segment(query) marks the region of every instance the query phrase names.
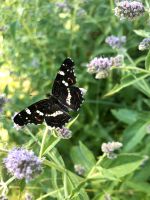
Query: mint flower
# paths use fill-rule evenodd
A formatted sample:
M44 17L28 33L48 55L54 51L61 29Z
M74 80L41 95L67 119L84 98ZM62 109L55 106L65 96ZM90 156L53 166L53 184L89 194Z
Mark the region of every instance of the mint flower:
M132 1L132 2L125 0L127 1L122 1L118 3L117 2L117 6L114 11L115 11L115 15L119 17L121 20L125 19L130 20L134 20L138 17L142 15L143 15L143 14L145 11L144 7L142 3L137 1Z
M8 154L7 158L4 159L4 163L6 168L10 174L14 176L18 179L22 179L25 178L27 182L28 181L32 179L37 175L41 173L42 169L41 165L42 161L35 155L33 151L29 151L25 149L21 148L13 148Z
M119 149L123 146L123 144L119 142L116 142L112 141L114 142L103 143L101 147L102 152L105 153L107 157L111 159L116 158L116 154L114 152Z
M125 44L126 40L126 36L117 37L113 35L108 37L107 37L105 41L108 45L109 43L109 47L110 46L114 49L119 49L120 48Z
M101 57L97 58L99 57L95 57L95 58L91 60L89 64L87 65L88 69L88 72L92 74L92 73L96 73L100 71L104 71L109 69L112 65L112 63L111 59L104 57L106 58Z
M150 38L146 38L142 40L139 45L139 50L143 51L144 50L150 49Z
M62 128L58 128L56 129L57 133L57 136L63 139L70 139L72 136L72 132L67 128L63 126Z

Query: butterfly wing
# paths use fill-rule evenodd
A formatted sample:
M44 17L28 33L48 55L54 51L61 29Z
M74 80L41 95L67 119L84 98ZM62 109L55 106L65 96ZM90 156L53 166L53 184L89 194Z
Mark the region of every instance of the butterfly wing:
M23 110L16 115L15 114L14 120L13 118L15 124L19 126L22 126L33 123L34 124L41 124L45 121L46 122L48 126L55 127L61 127L70 120L71 117L68 114L66 109L64 109L63 105L62 105L53 97L51 95L49 99L44 99L40 101L33 104L27 108Z
M61 103L65 105L71 109L76 111L77 110L79 109L81 105L83 100L83 96L81 91L78 87L74 86L76 83L76 78L74 72L74 63L70 58L66 58L60 68L55 79L52 89L52 93Z
M28 124L33 123L37 125L38 124L42 124L44 120L44 116L46 111L46 108L48 103L48 99L43 99L45 100L42 100L33 104L20 112L16 115L14 116L13 120L15 124L19 126L23 126Z

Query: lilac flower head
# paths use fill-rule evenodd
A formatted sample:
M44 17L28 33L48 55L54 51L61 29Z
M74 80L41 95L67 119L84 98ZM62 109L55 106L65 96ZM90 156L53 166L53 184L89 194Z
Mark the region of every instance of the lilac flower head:
M130 20L134 20L138 17L142 15L143 15L143 14L145 11L144 7L142 3L137 1L132 1L132 2L125 0L126 1L122 1L118 3L116 8L115 9L115 15L119 17L121 20L124 19Z
M58 128L56 129L58 137L59 137L63 139L70 139L72 136L72 132L67 128L63 126L62 128Z
M4 105L8 100L3 93L2 95L1 93L0 98L0 114L3 110L3 107Z
M111 58L112 62L112 66L113 66L117 67L122 66L124 59L125 58L121 55L116 55L118 56L114 57Z
M119 149L123 146L123 144L119 142L116 142L112 141L114 142L103 143L101 147L102 152L106 154L108 158L112 159L115 158L116 158L116 154L113 152Z
M21 179L25 178L27 182L28 181L30 180L40 173L41 173L42 169L41 165L42 161L35 155L33 151L29 151L25 149L21 148L13 148L8 154L7 158L4 159L4 163L6 168L7 168L8 172L10 173L18 179Z
M106 58L98 57L100 58L96 57L94 59L90 61L90 62L87 66L88 70L87 68L87 71L92 74L95 73L96 73L96 74L95 78L97 79L106 78L108 75L108 71L112 65L112 60L110 58L104 57Z
M80 164L76 164L75 166L74 164L74 169L77 174L79 175L83 175L85 172L85 168Z
M141 41L139 45L139 50L144 51L142 50L150 49L150 37L148 38L146 38Z
M121 48L123 45L124 43L125 45L126 40L126 36L117 37L113 35L108 37L107 37L105 41L108 45L109 43L109 47L110 45L114 50L116 48L117 49Z
M94 59L90 61L91 62L87 65L88 69L88 72L91 73L96 73L100 71L108 70L111 66L112 65L112 61L108 58L104 57L106 58L98 57L100 58L95 57Z

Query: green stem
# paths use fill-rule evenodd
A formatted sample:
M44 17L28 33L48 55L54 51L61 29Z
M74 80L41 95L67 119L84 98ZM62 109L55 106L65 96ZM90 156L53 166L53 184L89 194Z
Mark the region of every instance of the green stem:
M0 149L1 152L8 153L9 151L5 149L1 148Z
M12 177L8 180L6 182L5 181L3 185L2 183L2 187L1 185L0 190L4 189L5 188L12 182L16 179L15 178L14 176Z
M56 190L48 193L44 195L37 199L35 200L41 200L49 196L53 196L53 195L58 193L58 192L63 190L63 186L62 188Z
M127 52L124 52L124 54L128 59L133 66L136 67L136 65L132 58L130 56Z
M44 144L45 144L46 136L48 132L48 126L46 126L45 132L44 132L41 145L39 156L39 158L41 158L43 154Z
M51 151L61 139L60 138L56 138L55 142L54 140L53 143L49 145L45 151L43 152L43 156L44 155Z
M38 140L26 126L26 129L28 133L33 139L37 144L38 142L39 147L41 144Z

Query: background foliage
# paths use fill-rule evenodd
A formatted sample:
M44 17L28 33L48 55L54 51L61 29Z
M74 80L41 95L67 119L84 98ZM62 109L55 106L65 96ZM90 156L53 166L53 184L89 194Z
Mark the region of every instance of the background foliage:
M150 121L150 104L149 100L150 94L149 78L150 74L150 54L146 51L142 52L138 50L138 45L141 40L149 34L149 29L150 23L148 14L147 14L135 21L121 21L115 16L113 10L116 4L111 0L93 0L85 1L75 0L69 1L69 9L60 7L56 5L56 1L45 0L41 1L37 0L6 0L1 2L0 11L0 92L5 93L8 100L1 115L0 130L1 164L0 171L1 179L5 184L0 187L2 194L6 194L9 199L24 199L25 192L31 193L34 199L87 199L100 200L104 199L123 200L130 198L131 200L150 199L150 162L148 158L150 154L150 131L149 127ZM44 125L38 126L31 125L27 128L18 131L13 128L13 123L11 117L17 112L34 102L43 98L45 94L50 92L51 86L58 69L63 60L69 55L75 61L77 78L79 86L87 89L85 100L78 117L71 127L73 134L72 138L68 140L60 140L58 144L55 137L47 135L46 147L50 146L49 151L44 156L48 159L44 160L43 173L32 181L28 183L15 180L11 182L11 176L6 173L2 161L6 154L3 149L10 149L15 146L22 146L33 150L38 155L41 147L33 140L36 139L41 142L44 130ZM127 38L126 49L123 53L124 55L124 65L117 69L113 68L107 79L96 80L92 75L87 73L86 65L90 60L96 56L116 56L118 52L114 50L105 43L105 38L111 34L120 36L124 34ZM101 154L101 143L114 140L122 142L123 146L117 158L113 160L110 160ZM74 171L74 164L80 164L85 167L85 172L83 176L78 176ZM143 2L145 6L149 6L148 2ZM55 143L56 141L57 145L54 149ZM74 113L74 117L78 114Z

